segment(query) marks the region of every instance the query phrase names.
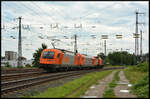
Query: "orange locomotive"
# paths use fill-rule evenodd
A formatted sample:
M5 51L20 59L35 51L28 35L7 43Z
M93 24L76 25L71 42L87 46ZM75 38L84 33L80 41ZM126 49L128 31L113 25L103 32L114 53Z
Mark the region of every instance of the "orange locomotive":
M44 49L41 54L40 61L40 66L41 68L45 68L51 70L70 70L77 69L94 68L102 68L103 66L103 62L102 62L103 60L102 59L97 57L93 57L93 58L83 54L77 53L76 53L62 49Z

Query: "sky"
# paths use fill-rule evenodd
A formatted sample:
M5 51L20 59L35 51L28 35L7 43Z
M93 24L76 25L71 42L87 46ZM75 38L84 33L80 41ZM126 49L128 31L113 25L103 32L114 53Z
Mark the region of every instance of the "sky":
M139 14L138 19L139 23L146 23L144 24L138 24L139 34L142 29L143 34L142 47L143 53L147 53L149 48L149 8L148 1L106 1L108 2L102 1L44 1L40 1L36 2L30 1L2 1L1 5L1 56L5 56L5 51L13 51L18 52L18 42L19 28L18 30L19 22L18 17L22 17L21 21L22 25L21 31L22 33L22 55L28 59L33 58L33 53L39 48L40 48L42 43L45 43L49 48L53 48L52 43L54 43L55 47L72 51L74 51L74 35L77 34L77 44L78 52L83 54L87 54L90 56L96 56L100 52L104 52L104 39L102 39L102 35L107 35L109 39L106 39L106 45L107 53L115 51L121 51L121 47L123 51L127 51L132 54L135 52L135 38L133 38L133 33L135 33L135 26L136 18L135 11L143 12L146 14ZM116 39L116 35L122 35L122 39ZM140 37L139 40L140 43Z

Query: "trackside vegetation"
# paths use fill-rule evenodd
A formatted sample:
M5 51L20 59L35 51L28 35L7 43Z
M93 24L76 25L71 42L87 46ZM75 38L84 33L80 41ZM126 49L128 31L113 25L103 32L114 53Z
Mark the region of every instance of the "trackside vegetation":
M103 96L105 97L103 98L116 98L116 96L115 96L113 88L116 87L117 83L120 79L119 75L118 75L120 71L117 71L114 75L112 82L109 83L109 86L106 90Z
M79 97L84 94L87 89L92 85L96 83L97 83L97 81L109 75L112 71L113 70L108 70L106 71L96 72L85 74L87 75L83 76L82 77L66 83L63 85L58 87L50 88L46 91L38 95L34 96L30 96L28 97L37 98L58 98L62 97L60 98L67 97Z
M34 54L33 52L33 63L32 61L33 67L39 67L40 58L41 54L44 49L47 49L47 45L43 43L42 44L41 46L43 47L37 49L35 52Z
M140 61L145 62L143 61L149 60L149 53L143 54L145 55L139 56L140 55L136 56L135 54L130 54L129 52L125 51L116 51L108 53L107 57L106 55L105 57L104 53L99 53L97 56L102 58L104 61L105 66L106 66L109 65L107 66L113 65L111 66L117 65L121 65L119 66L126 65L137 65ZM141 59L142 57L142 61Z
M131 66L124 70L125 75L128 79L133 85L131 88L131 92L136 95L137 95L138 98L148 98L149 96L149 67L148 63L149 64L147 60L146 62L139 64L136 66Z

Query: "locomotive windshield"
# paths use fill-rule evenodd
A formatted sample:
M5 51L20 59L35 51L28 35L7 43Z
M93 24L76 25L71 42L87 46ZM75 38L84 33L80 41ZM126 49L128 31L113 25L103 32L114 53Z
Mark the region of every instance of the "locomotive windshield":
M55 52L49 51L47 51L43 53L43 58L51 59L55 58L54 57Z

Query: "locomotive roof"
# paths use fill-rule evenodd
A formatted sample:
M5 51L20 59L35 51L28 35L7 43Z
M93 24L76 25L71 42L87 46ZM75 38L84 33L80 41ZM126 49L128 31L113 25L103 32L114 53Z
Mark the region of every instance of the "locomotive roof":
M63 52L69 52L67 53L75 54L75 52L69 51L64 49L54 48L60 50ZM86 54L81 54L84 55L88 58L92 58L93 57Z

